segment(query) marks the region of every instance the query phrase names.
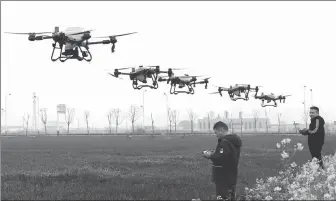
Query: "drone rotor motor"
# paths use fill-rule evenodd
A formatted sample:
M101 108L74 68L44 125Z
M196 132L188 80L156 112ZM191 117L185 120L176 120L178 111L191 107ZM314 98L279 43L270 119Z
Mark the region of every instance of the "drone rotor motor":
M35 36L37 35L33 34L29 34L28 39L30 41L35 41L36 36L35 38Z

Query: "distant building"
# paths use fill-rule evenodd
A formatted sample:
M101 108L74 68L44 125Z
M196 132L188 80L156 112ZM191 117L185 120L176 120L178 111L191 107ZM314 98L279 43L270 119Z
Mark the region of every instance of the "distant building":
M228 125L229 129L233 131L234 132L239 132L242 130L243 132L260 131L266 131L266 127L271 128L271 123L269 118L258 118L255 122L255 118L241 118L243 119L235 118L232 119L228 118L220 118L220 116L217 116L211 123L210 121L210 125L207 117L200 119L198 119L197 124L197 129L200 130L205 131L209 131L209 126L211 131L214 125L217 121L222 121Z

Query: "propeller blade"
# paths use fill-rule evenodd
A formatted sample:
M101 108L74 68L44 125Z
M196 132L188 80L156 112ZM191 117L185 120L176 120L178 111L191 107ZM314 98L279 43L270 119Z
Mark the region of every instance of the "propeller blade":
M208 93L211 94L219 94L219 92L210 92L212 93Z
M69 36L72 35L77 35L87 33L89 33L95 29L91 29L93 30L89 30L75 33L67 34L65 34Z
M118 79L123 80L122 78L118 77L117 77L113 74L111 73L107 73L114 77Z
M41 34L54 33L52 32L38 32L34 33L36 32L28 33L22 33L8 32L3 32L5 33L12 34L27 35L32 35Z
M92 37L93 38L103 38L116 37L122 36L129 35L137 33L138 32L131 32L133 33L129 33L117 35L106 36Z
M204 80L207 80L211 78L212 77L207 77L209 78L204 78Z
M122 70L131 69L133 67L128 67L126 68L120 68L115 70Z
M186 68L169 68L172 70L184 70L188 68Z
M111 37L116 37L129 35L137 33L138 32L132 32L130 33L122 34L118 35L114 35Z

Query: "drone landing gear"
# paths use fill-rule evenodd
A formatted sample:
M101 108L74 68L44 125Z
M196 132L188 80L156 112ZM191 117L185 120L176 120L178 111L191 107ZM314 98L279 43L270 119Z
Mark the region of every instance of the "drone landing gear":
M189 91L176 91L176 84L173 84L171 85L170 94L174 94L176 95L180 93L184 93L193 95L194 94L194 90L192 86L191 85L187 85Z
M248 91L243 94L245 94L245 98L238 96L239 97L235 97L235 94L231 92L232 93L229 92L230 99L233 101L236 101L240 99L243 100L248 101L249 100L249 96L247 95L249 95L249 91Z
M270 106L277 107L277 102L276 104L275 100L273 105L271 104L266 105L264 104L264 100L262 100L262 102L261 106L264 107Z
M133 84L132 85L134 89L138 89L139 90L143 88L144 87L148 87L152 89L157 89L158 87L157 76L156 74L151 76L153 83L152 85L138 85L138 81L135 77L133 80Z
M88 48L89 47L83 47L87 50L82 51L81 46L77 46L73 49L66 50L64 46L64 44L57 43L52 43L53 49L51 57L51 60L54 62L58 60L59 60L62 62L64 62L69 59L76 59L80 61L85 60L88 62L89 62L92 60L92 56ZM60 51L59 56L56 58L54 57L55 51L55 49L59 49ZM79 53L78 48L80 51L82 56L79 56ZM58 46L55 45L58 44Z

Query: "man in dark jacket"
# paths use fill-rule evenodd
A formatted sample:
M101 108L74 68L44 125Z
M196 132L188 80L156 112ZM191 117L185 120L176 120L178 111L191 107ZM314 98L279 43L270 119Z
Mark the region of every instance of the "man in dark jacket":
M237 135L233 134L228 134L228 127L224 122L219 121L214 125L213 129L218 139L218 143L215 152L204 151L203 154L205 158L211 159L213 163L212 170L212 175L213 181L216 185L216 190L217 200L229 200L229 196L233 200L235 200L235 194L238 172L238 166L240 155L240 149L242 145L242 141Z
M311 122L308 130L306 129L300 130L300 133L304 135L308 135L308 144L309 148L312 158L316 158L319 160L319 164L322 169L324 169L321 153L324 142L325 134L324 126L325 122L323 118L319 115L319 108L314 106L313 106L311 107L310 108L310 112Z

